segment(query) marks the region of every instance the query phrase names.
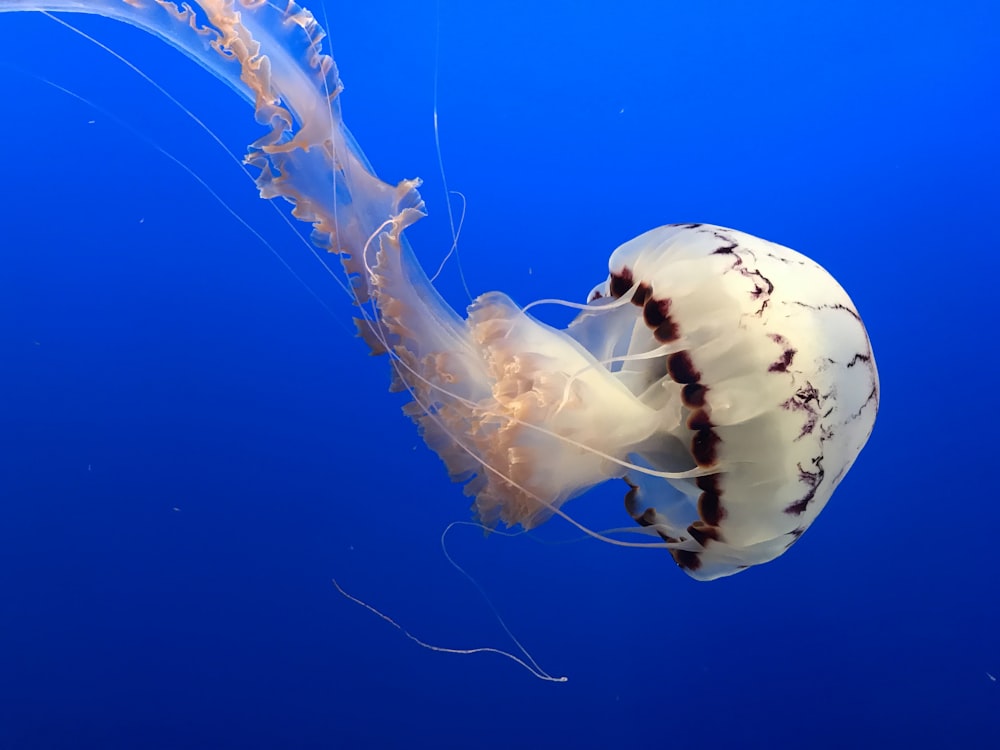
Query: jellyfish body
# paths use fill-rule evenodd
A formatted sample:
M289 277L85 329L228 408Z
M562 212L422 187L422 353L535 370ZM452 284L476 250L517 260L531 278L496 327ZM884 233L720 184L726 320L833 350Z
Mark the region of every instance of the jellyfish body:
M464 481L482 522L533 527L557 511L563 502L612 477L629 482L625 508L641 528L662 538L678 565L695 578L710 580L774 559L793 544L818 515L868 439L877 413L879 383L868 335L848 295L822 267L797 252L737 231L706 224L662 226L625 243L612 254L608 280L592 292L590 302L564 332L544 326L499 293L483 295L470 307L468 321L451 323L420 306L420 283L393 252L381 251L371 274L371 292L381 312L379 337L401 361L396 376L415 399L408 410L456 480Z
M594 296L629 296L641 321L620 324L633 349L657 351L661 356L633 361L628 375L639 398L663 414L662 431L636 454L647 465L673 472L693 463L707 472L693 479L663 481L642 472L629 472L633 488L626 500L628 511L639 524L653 528L666 539L683 541L671 549L677 563L696 578L716 578L775 558L787 549L815 519L857 457L872 431L878 406L879 382L869 339L853 303L838 283L818 264L793 250L737 231L708 225L665 226L644 234L617 249L611 259L609 280ZM585 313L578 325L594 325Z
M739 232L708 225L672 225L652 230L619 247L611 256L609 276L565 331L542 324L501 293L481 295L462 318L439 296L411 251L402 230L425 213L415 179L393 186L378 179L342 120L339 106L340 82L334 60L321 49L325 34L309 12L291 3L279 7L255 0L202 0L193 8L160 0L0 0L0 9L94 12L139 26L188 54L251 102L266 134L250 146L247 161L261 171L256 182L263 198L283 197L294 205L293 215L312 225L314 244L339 255L359 307L358 330L375 352L391 356L395 387L413 397L405 410L463 488L483 523L534 527L562 509L564 502L611 478L628 482L625 504L640 533L653 535L687 573L702 580L727 575L781 555L814 520L867 441L878 409L878 377L867 333L848 295L822 267L794 251Z

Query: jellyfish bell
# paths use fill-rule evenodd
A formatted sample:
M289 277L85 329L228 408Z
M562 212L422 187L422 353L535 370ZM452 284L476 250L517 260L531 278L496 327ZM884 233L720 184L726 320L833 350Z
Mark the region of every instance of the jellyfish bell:
M394 389L410 393L406 412L464 489L483 524L534 527L556 514L567 518L564 503L610 478L626 481L625 507L639 533L651 535L687 573L702 580L728 575L780 556L814 520L860 452L873 426L878 404L878 377L867 333L848 295L823 268L793 250L726 228L696 224L661 226L621 245L611 256L609 273L565 330L543 324L501 292L481 295L462 317L442 299L414 256L403 230L425 214L416 179L393 185L379 180L340 116L340 78L334 60L323 48L325 33L309 12L288 1L280 6L257 0L204 0L188 5L159 0L0 0L0 11L43 10L96 13L138 26L180 49L251 102L265 134L249 147L246 161L260 172L255 180L262 197L288 200L295 217L312 225L312 243L339 256L360 312L357 327L374 352L390 356Z
M861 451L872 430L878 406L879 380L868 335L848 294L819 264L788 248L733 230L709 225L687 224L657 228L619 247L612 256L605 293L618 298L630 293L640 319L629 333L631 346L652 347L659 342L663 359L640 360L647 367L639 379L642 398L666 415L680 415L636 453L646 465L672 470L693 464L705 472L695 478L662 481L646 472L629 472L625 478L634 485L625 502L631 516L669 541L675 561L693 577L710 580L777 557L793 544L815 519Z

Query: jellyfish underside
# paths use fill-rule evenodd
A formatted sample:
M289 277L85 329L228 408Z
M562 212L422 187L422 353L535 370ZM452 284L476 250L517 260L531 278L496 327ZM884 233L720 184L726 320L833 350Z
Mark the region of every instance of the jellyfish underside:
M613 251L607 281L595 288L575 319L563 331L540 323L501 292L483 294L462 318L439 296L410 249L402 230L425 214L416 179L390 185L378 179L340 116L338 68L321 47L325 34L308 11L297 6L227 0L203 0L189 7L156 0L0 0L0 11L31 10L87 12L122 20L157 35L197 61L249 101L266 133L248 148L247 163L260 170L256 181L262 197L287 199L296 218L311 224L314 245L339 255L360 311L358 329L373 351L390 355L394 388L413 397L404 410L468 495L482 524L534 527L562 511L563 503L610 478L626 481L625 506L639 533L651 535L690 576L708 581L774 559L792 545L819 514L863 447L873 427L880 391L868 335L849 296L821 266L792 250L734 230L703 224L667 225L642 234Z

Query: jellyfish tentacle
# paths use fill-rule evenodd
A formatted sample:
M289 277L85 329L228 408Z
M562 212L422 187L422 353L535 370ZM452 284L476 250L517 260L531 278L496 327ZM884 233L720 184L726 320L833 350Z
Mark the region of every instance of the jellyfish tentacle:
M513 640L523 655L523 658L513 653L493 647L456 648L436 645L423 640L411 632L394 619L376 607L346 591L336 579L331 579L331 582L340 595L379 618L400 632L407 638L423 648L434 652L460 655L493 654L506 658L528 671L535 677L544 681L562 683L569 679L565 676L554 676L543 670L507 629L502 620L501 624Z

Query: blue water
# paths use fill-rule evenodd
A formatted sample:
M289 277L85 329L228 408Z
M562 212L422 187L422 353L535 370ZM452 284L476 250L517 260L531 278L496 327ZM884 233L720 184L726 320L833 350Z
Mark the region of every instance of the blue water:
M450 521L468 519L468 503L387 392L388 367L352 336L347 298L224 152L151 86L101 50L39 15L0 15L5 177L0 216L0 504L0 748L615 748L620 747L995 748L1000 727L1000 509L995 488L998 349L995 301L998 274L1000 12L995 3L836 3L805 10L800 3L465 3L322 5L345 84L344 116L380 175L389 181L420 175L431 216L409 233L425 264L435 268L451 243L432 130L436 71L441 148L449 185L469 201L460 247L471 292L502 289L524 303L540 297L585 298L614 246L659 223L698 220L732 226L796 248L824 264L850 292L868 325L882 376L883 404L873 438L822 516L794 549L773 563L712 584L691 581L660 551L628 550L582 540L557 522L533 537L505 538L462 526L448 535L448 551L480 584L542 668L569 681L545 684L500 656L432 654L336 592L332 577L427 641L451 647L513 647L478 593L442 556L439 537ZM153 38L116 23L73 17L74 22L132 60L193 110L237 154L260 133L244 103L202 70ZM615 483L567 506L597 528L628 524ZM271 244L303 283L196 181L158 149L180 159ZM441 279L447 297L460 306L465 294L452 264Z

